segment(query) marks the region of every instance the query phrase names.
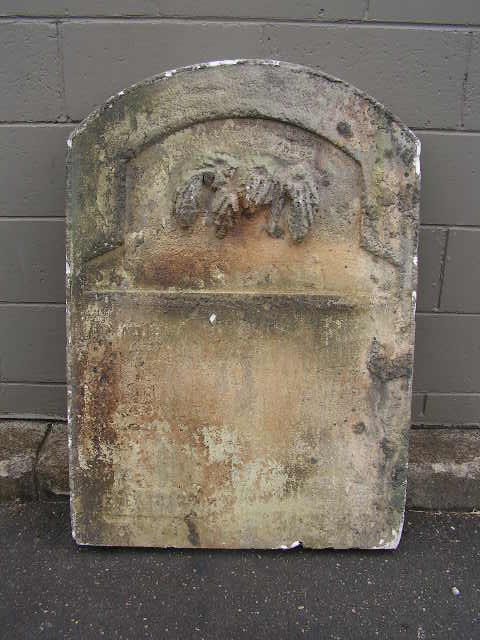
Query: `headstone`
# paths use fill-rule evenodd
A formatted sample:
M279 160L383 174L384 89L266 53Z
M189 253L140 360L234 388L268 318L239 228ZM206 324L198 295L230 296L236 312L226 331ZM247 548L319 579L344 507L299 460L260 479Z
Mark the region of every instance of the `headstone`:
M68 204L68 355L69 415L73 534L79 544L222 548L338 547L396 548L404 517L413 347L419 186L419 144L415 136L379 103L352 87L315 70L275 61L241 60L202 64L157 76L116 95L84 121L69 139Z

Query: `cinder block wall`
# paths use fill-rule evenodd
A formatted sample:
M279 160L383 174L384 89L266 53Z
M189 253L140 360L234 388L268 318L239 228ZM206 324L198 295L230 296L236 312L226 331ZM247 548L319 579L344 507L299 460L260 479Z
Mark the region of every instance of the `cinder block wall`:
M417 132L422 142L422 195L414 407L411 455L410 502L413 506L461 508L480 506L480 495L480 1L406 0L243 0L101 0L0 0L0 417L22 419L0 422L0 458L12 455L12 437L18 454L26 446L24 436L31 426L30 477L34 494L39 486L34 472L46 446L59 446L58 425L52 430L44 420L65 418L64 237L64 178L65 140L72 128L100 103L129 84L169 68L207 60L246 57L275 58L314 66L347 80L386 104Z

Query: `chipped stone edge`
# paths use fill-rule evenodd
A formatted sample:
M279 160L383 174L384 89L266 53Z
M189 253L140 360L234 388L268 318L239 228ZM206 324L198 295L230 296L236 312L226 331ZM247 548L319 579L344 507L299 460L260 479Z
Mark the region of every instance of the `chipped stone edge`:
M409 458L407 457L405 464L406 468L406 478L403 484L404 494L403 501L404 505L398 529L392 528L391 536L390 540L380 539L377 545L370 548L373 550L396 550L400 543L402 537L405 521L408 484L408 480ZM421 176L421 141L416 135L414 139L416 147L415 164L415 169L417 180L420 184ZM413 341L415 338L415 329L416 327L415 320L417 297L417 291L418 281L411 293L412 305ZM418 234L417 236L417 243L414 249L413 262L415 272L417 272L418 266ZM411 406L413 394L413 374L409 381L409 397ZM414 366L415 350L414 349L411 367L413 371ZM409 439L411 431L409 429Z
M415 166L417 178L421 179L421 141L416 135L415 137L416 149Z
M398 548L402 535L404 525L405 515L405 509L404 509L400 525L398 529L392 529L392 537L388 542L381 538L377 545L371 547L372 550L394 550Z
M306 73L341 85L350 90L357 96L369 102L375 109L379 110L394 121L404 133L408 135L417 146L417 177L419 173L419 149L420 141L414 132L396 115L381 103L367 93L347 82L313 67L286 62L273 59L239 58L240 59L209 61L167 70L159 74L154 75L131 85L110 97L104 103L93 110L70 134L66 142L68 149L71 149L75 138L83 132L87 127L126 95L131 93L140 88L156 84L181 74L190 72L218 67L225 67L239 65L281 67L297 73Z

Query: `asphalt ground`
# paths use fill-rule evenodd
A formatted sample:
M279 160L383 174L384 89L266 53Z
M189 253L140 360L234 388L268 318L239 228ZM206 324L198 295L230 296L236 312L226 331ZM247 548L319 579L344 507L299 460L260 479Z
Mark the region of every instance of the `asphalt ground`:
M12 503L0 506L0 639L62 638L88 640L92 638L139 639L279 639L312 638L318 639L407 638L426 640L437 638L480 640L480 514L408 512L403 539L398 551L225 551L80 548L71 540L68 502L38 502L22 504Z

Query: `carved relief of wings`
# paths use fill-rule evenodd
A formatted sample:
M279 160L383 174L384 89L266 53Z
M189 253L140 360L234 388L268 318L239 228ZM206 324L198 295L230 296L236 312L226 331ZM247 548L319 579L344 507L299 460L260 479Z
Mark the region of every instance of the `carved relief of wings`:
M253 214L265 207L269 208L267 231L273 237L280 237L284 235L283 218L294 241L299 242L306 237L312 225L320 203L318 181L310 170L303 168L281 169L277 171L266 163L248 168L243 167L234 159L219 154L207 161L177 189L174 210L174 215L180 225L185 228L192 226L201 208L200 199L205 190L209 190L205 198L207 214L211 216L218 237L224 237L242 214Z

